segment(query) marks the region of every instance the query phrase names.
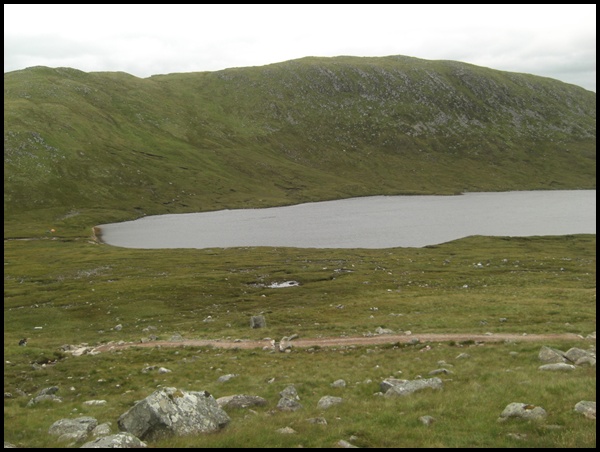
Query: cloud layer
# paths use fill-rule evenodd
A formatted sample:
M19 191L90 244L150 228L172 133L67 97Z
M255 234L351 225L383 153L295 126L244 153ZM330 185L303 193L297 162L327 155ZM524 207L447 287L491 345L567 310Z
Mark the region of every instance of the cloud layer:
M176 72L211 71L232 67L264 65L307 56L372 56L405 55L428 59L456 60L507 71L524 72L554 78L596 91L596 5L254 5L4 5L4 71L8 72L32 66L71 67L85 71L124 71L139 77Z

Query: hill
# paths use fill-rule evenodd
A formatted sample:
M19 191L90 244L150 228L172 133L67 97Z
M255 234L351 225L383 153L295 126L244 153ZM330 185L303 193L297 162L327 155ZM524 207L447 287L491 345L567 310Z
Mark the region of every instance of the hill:
M596 94L576 86L543 77L499 71L453 61L430 61L401 56L375 58L349 57L323 58L310 57L259 67L234 68L213 72L170 74L141 79L124 73L87 73L68 68L35 67L5 74L4 131L5 237L34 235L51 224L68 233L79 234L94 224L133 218L142 215L290 204L309 201L379 194L456 193L466 191L498 191L528 189L595 189Z

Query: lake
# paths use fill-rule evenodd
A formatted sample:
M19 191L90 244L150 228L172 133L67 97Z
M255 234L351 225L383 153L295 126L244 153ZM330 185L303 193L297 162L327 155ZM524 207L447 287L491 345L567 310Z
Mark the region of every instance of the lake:
M372 196L260 209L239 209L197 213L148 216L132 221L99 225L102 241L112 246L146 249L175 248L222 248L256 246L314 248L367 248L420 247L442 243L473 235L496 236L540 236L596 233L596 190L563 190L559 191L525 191L469 193L453 196Z

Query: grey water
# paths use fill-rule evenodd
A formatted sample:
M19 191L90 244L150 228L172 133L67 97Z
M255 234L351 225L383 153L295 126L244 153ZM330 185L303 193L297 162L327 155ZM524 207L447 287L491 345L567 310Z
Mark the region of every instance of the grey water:
M372 196L260 209L240 209L195 213L148 216L132 221L100 225L102 242L113 246L144 249L179 248L219 248L260 246L310 248L366 248L421 247L438 244L473 235L494 236L546 236L596 233L596 190L564 190L560 191L526 191L469 193L453 196Z

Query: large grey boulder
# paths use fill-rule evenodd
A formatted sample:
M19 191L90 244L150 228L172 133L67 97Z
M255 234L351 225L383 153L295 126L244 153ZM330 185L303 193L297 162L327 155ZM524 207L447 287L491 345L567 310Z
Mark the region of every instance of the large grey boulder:
M146 448L147 444L141 441L132 434L125 432L121 432L116 434L99 438L93 441L88 442L82 445L81 448Z
M219 406L213 396L206 391L184 391L173 388L164 388L158 390L135 405L119 417L118 424L120 430L130 433L142 440L155 440L170 436L181 436L191 434L212 432L221 429L229 423L230 419L226 412Z

